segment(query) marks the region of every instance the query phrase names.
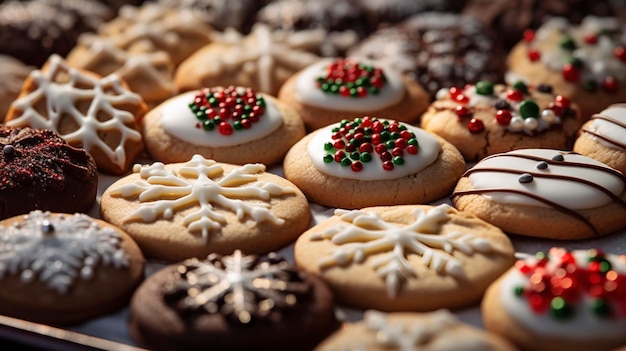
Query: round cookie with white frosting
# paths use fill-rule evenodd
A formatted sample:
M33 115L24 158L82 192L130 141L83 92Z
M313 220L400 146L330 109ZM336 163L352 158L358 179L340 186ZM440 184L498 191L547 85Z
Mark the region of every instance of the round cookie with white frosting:
M365 311L363 320L358 322L345 324L343 328L336 332L315 348L315 351L339 351L358 350L381 351L427 350L450 351L462 349L466 351L513 351L518 349L503 338L462 322L447 310L443 309L428 313L384 313L373 310Z
M554 94L552 87L544 84L530 86L520 81L508 86L487 81L480 81L475 84L467 85L462 88L455 87L441 90L437 95L437 100L433 102L421 119L421 127L442 137L457 147L467 161L479 160L488 155L524 148L550 148L567 150L571 149L582 122L575 104L566 97Z
M599 113L593 115L590 120L583 125L579 136L574 145L573 151L577 152L600 161L626 174L626 104L614 104Z
M261 163L269 165L281 162L288 149L305 135L305 128L300 118L291 107L266 94L258 93L251 88L229 86L208 88L187 92L167 100L149 112L142 121L142 131L147 151L153 159L167 163L184 162L196 154L221 162L234 164Z
M482 303L483 322L486 328L510 340L522 348L540 351L552 351L613 350L626 343L626 260L626 256L604 253L596 249L568 251L562 248L552 248L546 253L541 252L536 255L518 261L511 269L488 288Z
M523 149L486 157L468 170L459 181L452 195L452 200L456 208L472 213L510 233L538 237L558 239L579 239L596 237L614 232L626 226L626 177L620 172L598 161L576 153L549 149Z
M536 31L528 30L524 32L524 38L513 48L507 59L508 71L506 79L511 82L522 79L531 84L543 83L552 85L556 93L566 96L578 104L584 118L588 118L611 104L626 101L626 43L625 39L626 27L616 18L587 16L580 25L571 24L565 18L557 18L547 21Z
M470 305L478 301L487 287L514 263L514 249L508 237L498 228L472 215L461 212L446 204L437 206L415 205L370 207L359 210L335 209L335 215L305 232L296 242L294 249L295 262L302 269L320 277L330 286L338 302L354 307L387 311L429 311L441 308L456 308Z
M117 227L83 214L64 214L36 211L10 218L0 222L0 301L0 314L41 323L66 325L82 322L117 310L128 304L132 294L143 278L144 272L144 258L139 248L129 236Z
M309 66L292 76L282 87L278 96L281 101L285 101L296 109L309 130L317 129L342 120L371 115L383 118L392 118L404 122L415 122L426 109L429 98L424 89L417 83L405 77L393 70L373 65L354 59L337 58L339 59L326 59Z
M192 257L205 257L211 253L229 254L238 249L251 254L259 254L278 249L294 241L308 227L310 216L309 205L304 195L296 186L283 178L265 171L266 167L262 164L248 164L241 166L216 162L195 154L188 162L167 164L156 162L149 165L135 165L132 174L120 179L104 191L101 200L101 217L127 231L139 245L146 256L169 261L178 261Z
M396 121L365 116L339 122L315 131L296 143L288 152L283 163L285 177L298 186L307 196L310 201L331 207L358 208L369 206L426 203L448 195L465 169L465 163L459 151L452 145L441 138L416 127Z

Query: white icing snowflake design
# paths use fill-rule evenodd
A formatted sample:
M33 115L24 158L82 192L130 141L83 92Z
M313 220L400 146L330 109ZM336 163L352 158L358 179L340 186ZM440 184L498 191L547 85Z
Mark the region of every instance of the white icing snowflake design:
M24 222L8 227L0 227L0 281L8 275L19 274L21 280L27 283L37 280L44 282L50 289L62 294L67 293L77 279L89 279L93 277L98 266L112 266L116 268L126 267L129 263L127 254L120 247L121 239L118 233L112 228L103 228L89 217L83 214L62 215L52 218L49 212L34 211L24 217Z
M234 213L241 222L247 216L258 222L267 221L280 225L285 221L272 213L268 201L274 196L280 196L295 193L294 189L280 186L274 183L257 181L257 174L265 172L264 164L247 164L236 169L225 175L223 167L214 160L208 160L200 155L195 155L177 172L166 169L163 163L157 162L149 166L135 165L133 171L142 177L133 184L125 185L111 191L113 196L136 197L143 204L127 216L124 221L134 221L153 222L158 218L171 219L176 211L199 205L199 209L184 216L183 222L190 232L202 232L202 237L206 242L210 233L218 230L227 223L226 218L215 209L214 205ZM256 199L266 201L259 204L246 203L240 199ZM213 180L223 175L221 179Z
M116 108L113 104L122 104L139 105L142 101L140 96L124 88L122 83L117 75L112 75L99 79L86 75L71 67L59 55L52 55L48 62L49 66L46 71L35 70L30 74L37 86L36 90L17 100L11 105L24 112L17 118L6 122L6 126L19 127L29 126L36 129L50 129L55 131L71 145L79 145L88 151L98 149L102 151L113 164L124 167L126 160L126 153L125 146L128 141L142 141L142 136L138 131L131 127L135 125L135 118L132 113ZM110 147L100 135L108 131L114 131L119 132L119 143L114 147ZM68 132L61 132L61 122L67 115L78 128ZM89 101L89 107L85 115L75 105L80 101ZM43 116L36 106L43 98L46 103L46 109ZM69 81L62 83L55 81L59 75L67 75ZM101 113L111 118L103 121L99 119Z
M309 291L310 285L301 279L295 267L282 258L274 254L268 255L268 260L262 261L256 256L245 256L238 249L230 256L221 256L213 253L204 261L192 259L186 261L176 269L181 278L164 287L165 299L182 312L221 313L240 323L250 323L254 319L279 318L281 314L296 304L297 300Z
M322 258L319 263L322 268L338 265L346 265L352 262L357 263L363 262L369 254L385 253L370 262L370 266L386 281L388 297L396 296L405 280L417 275L405 256L412 254L420 255L424 264L439 273L446 273L459 278L465 276L461 262L451 254L455 249L467 255L477 252L486 253L495 250L488 240L467 233L457 232L442 234L436 233L442 223L449 220L449 213L452 209L449 205L443 204L425 211L419 208L414 211L415 221L403 227L384 221L375 213L369 213L358 210L349 211L338 209L334 213L350 225L340 224L332 227L321 233L315 233L310 236L311 240L329 239L339 247L329 256Z

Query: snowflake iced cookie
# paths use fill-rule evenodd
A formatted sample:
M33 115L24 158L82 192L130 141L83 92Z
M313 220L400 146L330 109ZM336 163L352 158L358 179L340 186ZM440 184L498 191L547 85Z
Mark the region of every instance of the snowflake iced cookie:
M138 247L126 233L107 223L82 214L65 214L34 211L27 214L9 218L0 222L0 313L36 322L56 324L74 324L111 312L127 304L134 290L143 278L144 259Z
M488 155L523 148L542 148L571 149L582 120L578 115L578 110L574 102L563 96L554 94L552 87L544 84L533 86L519 81L509 86L494 84L489 81L480 81L475 84L469 84L462 88L457 87L442 89L427 111L421 118L421 127L442 137L457 147L467 161L479 160Z
M405 122L415 122L426 109L429 98L424 89L418 84L393 70L388 69L359 60L339 58L337 59L326 59L315 63L296 73L284 83L278 95L279 99L293 106L304 121L308 130L314 130L342 120L369 115L396 119Z
M579 105L583 117L587 118L613 103L626 102L626 43L624 35L626 28L617 18L587 16L580 25L575 25L562 18L558 18L547 21L536 31L528 30L524 32L524 38L513 49L507 59L508 70L507 80L523 79L532 84L546 83L552 85L556 93L566 96Z
M308 230L297 240L294 250L296 264L304 270L319 276L329 284L339 302L360 308L370 308L387 311L424 311L465 306L478 301L489 284L512 265L514 250L510 241L501 230L473 216L462 213L447 204L437 206L413 205L365 208L351 211L337 209L333 217Z
M553 248L546 252L541 252L520 260L488 289L482 303L483 321L487 329L503 336L525 349L531 349L540 351L583 350L613 350L626 342L626 256L606 253L596 249L571 251L561 248Z
M296 344L298 349L309 349L338 326L334 318L332 294L326 285L318 278L301 271L281 257L273 253L260 257L235 250L232 254L224 256L212 254L203 259L191 259L164 268L147 279L138 289L131 303L131 329L136 340L156 350L204 350L208 349L231 350L293 350Z
M275 250L295 240L309 226L310 212L306 198L296 186L283 178L265 171L266 167L261 164L248 164L239 166L208 160L199 155L194 155L189 162L165 165L159 162L148 165L135 165L132 174L117 181L104 192L101 201L101 214L104 219L126 230L139 244L146 256L173 261L194 257L203 257L211 253L229 254L238 249L257 254Z
M45 210L68 213L89 211L96 199L98 182L97 168L93 158L83 149L70 146L58 135L50 130L37 130L29 128L14 128L0 127L0 220L35 210Z
M30 127L38 129L49 129L55 131L72 146L83 147L94 157L100 171L113 174L123 174L129 169L137 155L143 151L142 137L138 129L138 120L145 112L146 106L140 96L128 90L118 76L112 75L102 78L92 73L71 68L60 56L52 55L42 70L34 70L25 82L19 98L13 102L6 117L5 124L11 127Z
M462 322L455 316L447 310L443 309L428 313L410 313L406 312L386 313L373 310L366 310L362 321L347 324L316 347L314 351L412 351L416 350L439 351L451 351L461 349L467 351L513 351L518 350L509 342L503 338Z
M188 92L169 99L150 111L142 120L142 132L147 151L153 159L168 163L188 161L194 154L200 154L207 158L233 164L262 163L268 165L275 164L281 161L289 148L305 135L304 123L293 109L284 103L266 94L258 93L250 88L229 86L207 88Z
M441 138L414 126L395 121L366 116L343 121L317 130L303 138L290 149L283 162L285 177L294 183L306 194L310 201L331 207L358 208L369 206L426 203L447 195L465 169L465 163L462 156L456 148Z
M468 170L459 181L451 197L456 208L473 214L499 227L506 232L530 236L557 239L574 239L591 238L612 233L626 226L626 177L620 172L594 159L572 152L549 149L522 149L487 157Z
M585 123L582 128L581 132L574 145L573 151L598 160L626 174L626 105L625 103L611 105L597 114L592 115L591 120Z
M179 65L175 77L175 83L179 91L188 91L213 86L225 86L234 85L250 87L259 92L275 96L284 82L295 73L321 59L311 52L325 40L323 32L305 33L273 32L265 25L259 24L254 27L249 35L243 35L235 31L226 31L220 36L214 36L214 41L200 49Z

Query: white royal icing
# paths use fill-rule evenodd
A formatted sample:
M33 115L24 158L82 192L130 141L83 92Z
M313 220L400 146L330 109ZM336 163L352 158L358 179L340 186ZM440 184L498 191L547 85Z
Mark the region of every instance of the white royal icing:
M589 165L596 165L611 170L604 164L585 156L549 149L524 149L497 155L484 159L475 165L470 171L484 169L493 168L497 171L483 171L470 173L469 179L474 189L512 189L534 194L566 208L575 210L599 207L613 202L612 198L598 189L574 180L569 180L553 178L535 177L531 183L522 183L518 180L523 173L538 173L548 175L556 175L572 177L579 180L586 180L605 188L615 195L620 196L626 187L621 178L609 172L583 167L575 167L570 163L581 163ZM482 195L496 202L505 203L549 207L551 206L524 195L514 193L491 191ZM551 164L545 169L537 169L539 161L517 157L513 155L530 155L540 157L547 161L556 155L563 155L565 163ZM509 169L516 170L511 173L499 171Z
M295 95L298 100L308 105L332 110L345 111L368 112L380 110L398 103L405 97L405 86L401 75L392 69L382 68L386 78L386 83L377 95L368 94L367 97L359 98L344 97L337 94L325 93L318 87L317 78L325 74L326 67L334 61L333 59L324 59L304 69L297 78Z
M324 144L332 140L332 129L337 126L334 124L318 130L310 141L307 147L308 156L314 165L319 171L332 176L340 178L363 180L371 181L376 180L388 180L401 178L412 174L416 174L433 163L438 158L441 146L438 140L427 132L419 128L401 123L410 131L414 133L419 145L419 151L416 155L405 153L404 157L405 161L403 165L394 167L391 171L384 170L383 165L383 161L378 157L373 157L371 161L359 172L354 172L348 167L343 166L338 163L327 163L323 162Z
M508 315L526 328L536 334L548 337L574 339L578 340L587 338L600 339L623 335L626 328L626 318L619 312L615 314L617 318L602 319L595 316L590 308L592 297L585 294L576 305L575 315L572 319L556 320L548 312L540 314L533 311L525 298L516 296L514 292L515 288L528 286L529 278L515 269L506 274L502 281L500 297L502 304ZM626 263L615 255L607 254L606 258L610 261L612 269L622 274L626 274ZM572 251L579 266L586 266L587 251L582 250ZM548 271L554 271L556 264L560 263L560 259L552 257L548 266ZM529 260L535 260L532 256Z
M71 145L80 145L88 151L101 150L112 163L123 168L126 163L126 153L125 146L127 141L141 141L142 137L140 133L131 126L135 126L135 116L127 111L116 108L113 104L122 104L139 105L142 101L140 96L124 88L122 83L117 75L110 75L100 79L84 74L68 65L59 55L52 55L49 60L49 68L45 71L36 70L31 73L31 78L35 81L37 89L13 102L12 106L24 112L18 117L6 122L7 127L22 127L29 126L36 129L50 129L56 132ZM112 131L120 134L118 145L111 147L102 138L100 134ZM62 133L61 124L63 117L69 117L77 125L77 129ZM79 101L88 101L90 105L86 113L79 111L76 105ZM69 76L68 81L63 83L55 82L56 76L64 74ZM46 103L45 110L40 112L35 107L44 98ZM101 113L111 118L104 121L97 120Z
M117 268L129 266L128 255L121 248L121 237L114 229L107 227L103 228L91 218L83 214L51 216L49 212L34 211L24 217L23 221L14 225L0 228L0 281L8 275L19 275L22 282L29 283L36 280L43 282L49 288L61 294L67 293L78 279L87 280L93 278L99 266L111 266Z
M451 254L455 251L459 251L466 255L491 252L495 249L488 240L468 233L456 232L443 234L439 233L441 225L449 221L449 214L452 209L449 205L444 204L425 210L417 209L413 212L415 221L403 227L381 219L377 213L357 210L350 211L338 209L334 213L342 219L342 223L331 227L322 232L313 233L309 240L319 240L328 239L338 247L329 255L319 260L319 264L322 268L351 263L360 264L370 255L380 255L367 264L386 282L388 296L392 298L397 296L404 282L412 277L416 278L416 272L407 259L408 254L420 256L424 265L437 272L459 278L464 278L464 269L461 262Z
M165 102L161 108L161 126L168 133L180 139L193 144L201 146L214 147L225 147L239 145L255 140L261 139L269 135L275 131L282 125L283 121L282 117L276 106L269 99L265 98L265 112L260 118L258 122L254 123L251 128L239 130L229 135L223 135L218 132L217 128L210 132L206 131L201 127L197 127L199 121L189 108L189 103L193 102L195 95L199 92L191 91L173 98Z
M621 144L626 146L626 128L623 127L613 122L604 119L594 118L589 129L593 132L603 137ZM606 116L616 120L626 125L626 105L613 105L599 113L601 115ZM610 148L620 148L620 146L602 138L598 138L590 134L585 134L588 136L595 139L599 143L604 146Z
M163 163L157 162L147 166L135 165L132 171L142 177L134 183L112 189L111 195L137 199L140 203L139 207L127 215L123 220L127 222L139 221L149 223L160 219L171 220L176 212L195 207L199 208L183 216L183 223L190 232L200 232L206 242L210 233L219 231L228 221L220 212L224 210L235 213L241 222L247 218L257 222L266 221L280 225L285 222L271 211L269 202L272 198L294 193L294 189L269 182L257 181L257 174L265 172L265 166L261 164L246 164L224 175L224 167L213 160L208 160L200 155L195 155L177 172L166 168ZM262 203L242 201L246 199L253 200L261 200ZM218 212L214 206L221 208Z

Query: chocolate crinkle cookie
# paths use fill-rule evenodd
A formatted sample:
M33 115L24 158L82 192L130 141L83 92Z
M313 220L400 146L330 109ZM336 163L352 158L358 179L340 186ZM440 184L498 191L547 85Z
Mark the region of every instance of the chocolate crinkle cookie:
M84 32L96 30L99 25L113 16L113 12L102 4L93 0L33 0L28 2L16 1L11 1L0 4L0 53L11 55L30 65L41 66L51 54L56 53L65 56L75 44L79 35Z
M619 16L623 21L626 17L626 0L515 0L503 1L481 0L469 0L463 10L464 14L470 15L480 20L483 24L496 32L500 41L509 49L522 39L523 31L528 28L537 29L547 20L554 17L563 17L572 23L579 24L586 15L603 16Z
M481 80L501 81L504 64L502 48L494 41L492 33L471 17L448 13L425 13L408 18L396 26L380 29L348 52L348 55L371 60L379 64L385 64L400 71L424 86L433 98L439 89L460 86Z

